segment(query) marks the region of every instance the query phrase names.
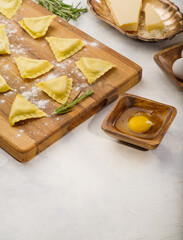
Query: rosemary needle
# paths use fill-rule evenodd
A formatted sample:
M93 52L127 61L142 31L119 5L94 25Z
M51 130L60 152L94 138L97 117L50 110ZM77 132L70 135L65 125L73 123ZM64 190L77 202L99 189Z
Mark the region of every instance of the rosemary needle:
M73 19L75 22L78 19L81 13L84 13L88 11L87 8L81 8L78 6L82 3L78 3L78 4L75 8L72 3L72 5L71 5L63 3L63 0L36 0L38 4L39 4L47 9L56 15L60 17L63 17L66 21L70 21L68 20Z
M62 105L53 112L52 114L61 115L59 114L64 114L68 112L72 111L74 106L79 103L83 100L89 96L93 93L93 90L88 90L84 93L79 97L79 96L81 92L80 91L78 95L77 93L77 95L71 103L67 103L67 102Z

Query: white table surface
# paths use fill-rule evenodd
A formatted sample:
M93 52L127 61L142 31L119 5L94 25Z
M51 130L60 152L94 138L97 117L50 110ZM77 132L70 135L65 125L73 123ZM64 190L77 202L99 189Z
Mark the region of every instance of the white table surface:
M101 129L101 124L112 104L85 122L51 146L29 162L24 164L20 163L0 148L0 240L109 240L183 240L183 234L183 99L183 95L159 68L153 60L153 55L159 51L165 48L183 41L183 34L176 37L172 40L158 43L147 43L133 40L123 36L119 32L93 16L90 11L82 15L74 25L108 46L139 64L143 69L143 77L141 82L128 92L166 103L175 106L178 110L178 115L158 148L153 151L140 151L122 144L106 135ZM183 5L182 0L173 0L183 12ZM82 5L86 6L86 1L82 0Z

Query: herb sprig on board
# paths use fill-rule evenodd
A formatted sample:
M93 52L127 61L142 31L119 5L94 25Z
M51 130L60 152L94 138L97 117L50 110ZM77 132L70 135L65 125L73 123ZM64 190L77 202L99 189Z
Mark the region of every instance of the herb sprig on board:
M79 96L81 92L80 91L71 103L67 103L66 101L66 103L62 105L58 108L51 114L54 114L59 115L64 114L73 110L74 106L82 101L93 93L93 90L88 90L84 93L79 97Z
M82 3L78 3L78 4L75 8L72 3L72 5L63 3L63 1L61 0L36 0L38 3L39 4L47 9L56 15L63 18L67 21L70 21L68 20L73 19L75 22L78 19L82 12L83 13L84 13L88 11L87 8L81 8L78 6Z

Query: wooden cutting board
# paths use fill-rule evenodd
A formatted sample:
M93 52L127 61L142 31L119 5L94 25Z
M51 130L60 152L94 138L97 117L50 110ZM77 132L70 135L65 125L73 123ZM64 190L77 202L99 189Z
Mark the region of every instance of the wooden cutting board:
M23 162L31 159L57 140L94 114L116 99L119 94L124 92L139 82L141 78L142 70L139 66L123 56L102 44L83 32L58 17L54 19L46 35L51 36L67 38L78 38L85 41L86 45L81 51L61 63L57 63L53 54L47 42L44 38L34 40L19 26L18 21L25 17L33 17L51 14L49 11L29 0L24 0L21 7L12 20L8 20L0 14L0 22L5 24L10 44L11 51L11 55L0 55L0 74L6 79L8 83L14 90L0 95L0 146L18 160ZM73 99L80 90L85 91L88 89L94 89L94 94L75 107L73 111L64 115L57 116L49 115L60 105L51 99L44 93L38 90L34 85L41 80L47 80L59 76L66 75L73 78L74 82L73 89L70 96L69 101ZM40 119L27 120L17 124L13 127L10 126L8 119L11 106L17 94L21 94L27 97L30 101L38 106L42 105L41 109L47 113L47 117ZM116 68L111 70L98 80L92 86L88 85L86 80L77 68L75 62L84 56L104 59L116 65ZM53 70L35 80L23 80L20 76L19 72L15 63L14 57L23 56L38 59L45 59L51 62L55 66Z

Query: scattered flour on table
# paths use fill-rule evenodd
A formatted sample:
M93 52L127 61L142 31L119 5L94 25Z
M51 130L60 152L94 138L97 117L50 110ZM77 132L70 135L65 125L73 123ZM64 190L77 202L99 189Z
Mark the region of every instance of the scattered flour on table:
M25 86L20 86L20 89L25 89Z
M22 44L20 44L17 46L13 45L15 44L10 44L10 52L19 54L23 54L28 51L28 50L23 47Z
M67 59L67 64L69 64L73 62L71 59Z
M75 88L76 91L79 91L80 89L79 85L78 87Z
M9 64L5 64L7 65L4 65L4 69L8 69L6 70L10 69L10 68Z
M78 72L78 76L81 77L83 77L83 74L80 72Z
M40 44L44 47L46 46L46 43L44 43Z
M88 86L88 84L87 83L83 83L80 85L82 89L83 88L84 88Z
M100 45L98 43L94 41L95 42L87 42L86 40L82 40L86 46L89 45L93 47L96 47Z
M102 82L100 80L98 83L98 86L101 86L102 84Z
M91 42L90 45L94 47L97 47L99 44L96 42Z
M83 83L79 84L79 86L76 86L75 90L78 91L82 89L83 88L89 87L88 86L88 84L86 83Z
M47 104L51 101L49 100L37 100L34 98L38 96L38 92L42 92L40 91L42 90L34 86L29 90L24 92L22 92L22 96L28 100L32 100L30 101L34 104L39 108L45 109Z
M22 44L21 44L16 47L19 49L22 47Z
M59 74L50 73L49 76L48 74L44 80L48 80L53 79L59 76L57 75Z
M9 37L13 36L16 32L17 34L17 29L14 29L10 30L12 29L8 29L6 30L8 37Z
M65 59L67 60L64 60L64 62L61 62L59 63L55 61L51 61L51 64L55 65L55 66L63 69L64 68L68 66L72 63L73 63L73 60L69 59Z
M51 101L49 100L36 100L35 97L38 97L38 92L42 91L40 89L34 86L32 88L27 91L21 92L22 96L28 100L32 99L31 100L37 107L42 108L46 108L46 105ZM19 45L10 44L10 51L13 53L20 54L24 54L30 50L32 49L25 49L23 45L19 42ZM15 33L17 33L17 30L15 26L10 26L8 20L1 20L1 23L7 24L6 30L7 32L8 37L14 37ZM54 61L53 64L57 67L63 70L67 70L67 67L75 62L71 59L66 59L64 62L60 63ZM36 82L44 81L52 79L61 75L63 74L59 72L56 73L52 73L46 76L45 78L41 79L37 79ZM78 69L78 68L74 67L70 72L70 73L66 75L76 74L79 77L84 80L86 79L83 75ZM87 45L94 47L96 47L100 44L94 41L92 42L88 42L84 40L83 41L87 47ZM87 87L89 85L86 83L82 83L79 85L75 87L76 91L78 91L83 88ZM4 94L4 96L8 96L12 94L18 90L14 89L13 91L10 91ZM3 68L9 70L11 65L7 64ZM18 39L20 40L19 41L23 41L26 39L22 37ZM25 86L20 86L20 89L23 90L25 89ZM5 99L1 99L3 100L0 100L1 103L5 103ZM42 43L42 46L46 46L46 43ZM97 0L98 3L101 3L101 0ZM21 137L21 134L18 134L17 137ZM58 22L62 22L61 18ZM56 118L56 120L60 120L60 118ZM24 130L20 130L21 133ZM88 49L84 49L85 51ZM4 59L1 61L5 61Z
M21 134L17 134L16 136L17 138L21 136Z
M25 131L22 129L20 129L19 132L22 133Z
M41 90L34 86L29 90L24 92L22 92L22 96L28 100L29 100L32 96L33 98L37 96L38 92L42 91Z
M80 78L85 79L84 75L83 75L77 67L75 67L70 71L69 75L74 74L75 74Z
M82 40L82 42L86 45L88 45L88 42L86 40Z
M37 100L39 101L34 101L34 102L38 108L40 108L45 109L47 104L51 101L49 100Z
M61 63L54 63L56 67L62 68L66 67Z
M58 72L57 74L53 73L48 74L47 76L43 76L40 80L39 78L34 81L36 82L40 82L50 80L55 78L58 77Z
M9 91L6 93L4 93L4 96L9 96L13 94L13 91Z
M4 24L8 24L8 20L5 19L1 19L1 24L4 23Z
M11 52L19 54L23 54L28 50L23 49L25 48L19 49L13 48L15 49L10 49Z

